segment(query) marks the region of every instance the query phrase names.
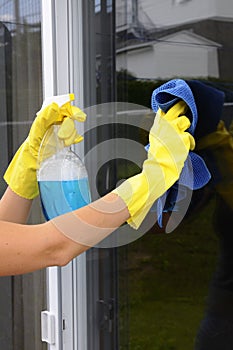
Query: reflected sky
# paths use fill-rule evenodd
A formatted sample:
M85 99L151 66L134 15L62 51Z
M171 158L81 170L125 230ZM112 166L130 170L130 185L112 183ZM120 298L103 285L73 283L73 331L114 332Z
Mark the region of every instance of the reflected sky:
M8 29L13 32L17 29L22 26L32 26L32 28L39 26L41 15L41 0L0 0L0 21L7 25Z

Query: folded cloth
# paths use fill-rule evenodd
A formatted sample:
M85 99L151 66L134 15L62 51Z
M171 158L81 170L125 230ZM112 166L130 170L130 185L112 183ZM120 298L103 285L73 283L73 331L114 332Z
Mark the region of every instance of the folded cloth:
M190 88L194 97L196 105L198 116L198 121L194 133L195 140L197 141L201 138L215 131L216 131L219 122L222 114L225 96L224 92L217 89L211 86L196 80L187 80L186 82Z
M178 100L182 100L188 105L189 109L186 115L190 120L191 124L188 130L196 139L202 137L215 130L217 126L221 116L224 100L224 93L199 81L195 80L185 81L181 79L173 79L162 85L153 91L151 101L151 105L154 112L157 112L159 108L165 112L173 106ZM151 210L156 210L158 219L158 223L162 228L162 212L176 210L176 203L180 201L186 197L186 189L196 190L202 188L209 182L211 175L204 161L200 156L193 152L190 152L184 164L179 180L162 196L157 200ZM144 148L149 149L149 144Z
M180 79L174 79L167 82L154 90L152 94L151 101L151 106L153 111L157 112L160 107L165 113L169 109L181 98L188 106L190 110L187 116L191 119L191 125L188 131L193 135L196 127L198 118L198 114L196 105L193 94L188 84L184 80Z

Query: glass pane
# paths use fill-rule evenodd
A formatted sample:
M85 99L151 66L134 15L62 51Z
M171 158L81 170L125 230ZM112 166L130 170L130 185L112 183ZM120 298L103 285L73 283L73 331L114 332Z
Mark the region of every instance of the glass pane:
M189 210L179 226L171 234L165 235L157 223L143 238L119 250L125 250L127 258L118 274L127 276L127 292L128 302L123 308L128 310L129 324L128 339L122 341L122 349L214 349L231 348L232 344L231 331L227 332L226 327L231 328L231 302L233 295L231 269L231 235L229 231L231 226L232 200L227 199L226 192L232 192L232 171L223 174L222 167L232 168L232 143L222 149L225 154L216 167L212 167L210 159L217 155L209 154L204 158L212 174L212 179L204 188L194 191ZM228 15L232 18L233 6L226 2L220 7L212 7L212 2L182 1L167 2L137 1L128 2L116 0L117 45L116 64L117 73L118 99L142 104L149 107L151 94L154 89L170 79L177 78L188 80L195 79L225 92L225 102L222 114L216 117L224 120L228 129L232 121L232 106L233 99L232 70L229 63L232 58L232 42L229 33L232 29L232 23L227 20ZM200 118L207 118L201 123L211 123L211 115L200 114ZM121 284L120 289L125 294L125 284ZM196 339L200 323L201 327L197 343ZM207 299L210 304L206 315ZM212 100L206 103L218 103ZM164 221L168 214L164 212ZM214 271L217 263L217 272Z
M141 238L130 244L118 248L104 249L92 249L88 254L88 310L90 337L89 349L146 349L157 350L194 349L198 350L232 348L232 316L231 307L233 296L231 269L232 263L231 254L232 174L232 140L229 134L227 145L216 152L195 150L205 161L213 177L205 187L194 191L187 213L175 230L169 234L164 234L164 222L161 228L158 222ZM210 1L154 1L150 0L136 1L117 0L87 3L83 0L84 16L85 107L108 102L128 102L150 108L151 96L154 89L171 79L178 78L187 81L196 80L207 88L212 87L226 93L223 111L216 116L217 123L220 119L225 121L226 128L232 133L233 83L232 56L233 5L223 0L221 6ZM145 146L148 142L148 130L154 119L154 113L149 113L141 122L143 127L136 132L124 125L113 125L109 122L95 129L89 128L85 138L87 152L104 140L123 135ZM124 163L117 159L104 165L97 177L96 159L89 166L92 185L100 184L98 195L102 195L114 187L118 180L134 175L138 170L126 155ZM199 121L204 127L212 125L214 112L202 114L203 107L215 106L216 100L212 99L200 106ZM164 212L162 217L166 222L172 214ZM200 142L200 137L196 134L196 143Z
M0 190L2 195L6 187L2 177L7 166L14 153L27 136L35 114L40 108L42 101L41 38L41 5L39 0L10 0L6 1L0 0L0 80L1 122L0 126L1 172ZM20 349L28 350L34 349L41 350L47 347L40 341L40 311L45 308L45 272L41 271L23 276L0 278L0 325L1 329L0 336L0 348L5 350ZM38 223L41 219L39 203L35 202L30 219L30 223Z
M108 103L116 100L115 74L115 18L113 1L103 1L87 2L83 1L84 17L89 19L84 22L84 62L89 63L84 65L84 77L85 85L84 87L85 105L88 115L91 114L92 106ZM87 254L87 293L88 349L118 349L118 325L116 319L109 322L105 320L106 313L111 315L112 309L117 310L117 286L118 282L115 273L117 270L117 253L116 249L99 249L93 248ZM96 122L88 116L86 127L85 139L86 153L90 150L97 149L97 145L103 141L108 139L114 132L115 128L113 124L101 117ZM108 164L103 176L110 170L112 174L109 182L103 184L101 170L99 175L97 175L99 169L97 163L102 161L103 155L97 150L96 155L91 159L86 159L86 164L90 175L91 189L98 187L98 192L96 195L92 190L92 200L106 193L108 187L114 186L115 181L115 177ZM112 169L116 165L112 164Z

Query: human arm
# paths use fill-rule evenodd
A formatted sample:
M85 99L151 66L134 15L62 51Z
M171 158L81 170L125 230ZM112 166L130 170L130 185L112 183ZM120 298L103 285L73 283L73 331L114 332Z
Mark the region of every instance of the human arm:
M89 205L75 211L55 218L49 222L39 225L22 225L1 221L0 226L0 274L3 275L24 273L36 270L44 267L57 265L62 266L66 264L73 258L102 240L127 220L134 224L136 228L140 225L154 201L170 187L178 178L190 148L194 147L193 139L185 130L189 127L190 123L188 119L182 115L186 109L184 103L180 102L165 115L159 115L150 131L150 142L151 146L143 166L141 174L126 180L118 189ZM47 121L61 120L61 110L53 104L45 112L37 116L35 123L31 130L24 146L20 148L7 172L6 180L15 193L19 190L22 197L33 198L38 192L36 177L36 159L41 139L41 133L38 128L43 120L43 133L48 126ZM26 168L32 164L33 167Z
M51 222L38 225L25 225L31 208L32 201L38 194L38 186L36 178L36 172L37 160L40 144L45 134L52 124L61 124L61 135L65 145L78 142L82 139L73 128L72 120L84 121L86 115L76 107L71 107L69 103L60 107L53 102L38 113L27 138L18 150L6 172L4 177L9 186L3 196L0 202L0 275L22 274L40 269L45 267L57 265L62 266L69 262L71 259L85 251L89 246L73 241L67 237ZM93 236L93 240L97 242L107 235L124 222L128 217L128 211L124 204L123 208L115 214L106 214L99 212L92 208L86 207L77 212L77 219L83 221L82 231L82 235ZM114 209L115 205L119 207L120 198L115 202L117 195L110 194L96 203L97 207L99 202L109 205ZM95 226L95 230L90 233L90 228ZM103 233L102 227L108 228ZM81 220L84 216L87 220ZM100 233L97 227L100 227Z
M8 275L23 274L47 267L52 266L64 266L71 260L85 251L91 246L82 244L69 238L51 221L42 224L34 225L26 225L11 223L13 222L0 221L0 276ZM104 197L89 205L79 209L71 214L76 217L77 223L82 221L82 230L77 227L77 236L80 235L80 241L82 241L82 237L88 237L88 242L92 241L97 243L112 232L129 218L129 213L127 208L121 198L111 192ZM69 220L70 213L62 216L64 220ZM107 207L112 209L106 213Z
M32 200L28 199L22 197L17 195L16 193L12 191L10 187L8 186L0 201L0 220L3 221L7 221L21 224L25 224L27 221L30 211L32 203Z

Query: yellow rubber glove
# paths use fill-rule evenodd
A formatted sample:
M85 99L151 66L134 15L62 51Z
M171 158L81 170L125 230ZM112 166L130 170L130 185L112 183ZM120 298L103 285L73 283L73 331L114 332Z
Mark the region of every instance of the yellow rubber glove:
M215 161L218 170L221 176L221 180L215 185L216 190L229 206L233 209L233 137L230 131L227 130L223 121L221 120L218 125L216 131L212 133L207 135L198 141L197 146L197 150L206 150L210 151Z
M70 103L74 98L74 94L66 94L68 95L55 96L43 104L42 108L38 113L31 127L28 137L20 147L13 158L4 175L4 179L13 191L20 196L29 199L34 199L39 193L36 173L37 167L37 161L38 155L43 138L52 125L61 124L58 136L64 141L64 145L67 146L82 141L83 138L77 133L74 121L85 121L86 117L85 113L77 107L71 105Z
M187 110L187 106L182 100L170 108L166 114L160 110L158 111L153 125L150 131L149 140L150 146L148 153L148 158L144 161L141 173L128 179L119 186L113 192L122 198L128 208L130 215L128 222L129 225L136 229L138 228L144 219L154 202L174 184L178 179L190 149L194 149L195 143L194 139L189 133L184 131L191 125L189 119L183 115Z

